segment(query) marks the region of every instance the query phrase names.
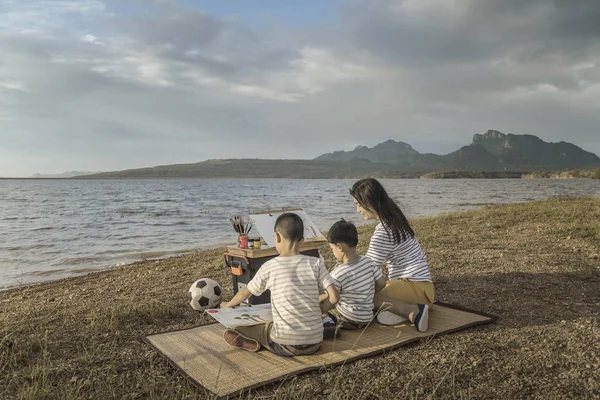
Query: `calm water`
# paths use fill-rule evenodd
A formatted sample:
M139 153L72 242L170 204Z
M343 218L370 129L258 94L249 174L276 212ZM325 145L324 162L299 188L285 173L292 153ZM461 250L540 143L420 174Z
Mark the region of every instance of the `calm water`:
M210 180L182 179L178 180L0 180L0 288L60 278L142 259L176 254L193 249L213 247L234 241L236 237L228 221L229 215L261 209L280 209L286 207L302 207L324 231L340 217L362 224L348 192L354 180ZM439 214L443 212L476 208L488 203L505 203L544 199L559 195L600 195L600 182L589 180L383 180L384 184L409 217Z

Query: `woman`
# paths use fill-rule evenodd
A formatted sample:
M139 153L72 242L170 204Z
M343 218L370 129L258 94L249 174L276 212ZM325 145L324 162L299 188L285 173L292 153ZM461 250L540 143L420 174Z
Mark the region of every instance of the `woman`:
M389 196L379 181L372 178L366 178L356 182L350 191L358 211L365 220L375 219L379 222L371 239L366 256L370 258L378 265L386 262L388 270L388 280L384 289L377 293L375 297L375 307L379 310L386 310L380 312L377 317L378 322L387 325L394 325L408 319L415 324L418 331L423 332L427 330L429 308L434 304L434 287L432 282L426 257L407 219L396 203Z

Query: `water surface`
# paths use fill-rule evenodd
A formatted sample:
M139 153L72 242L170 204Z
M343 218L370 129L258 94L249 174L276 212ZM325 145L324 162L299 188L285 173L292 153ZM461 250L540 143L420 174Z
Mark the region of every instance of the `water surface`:
M194 249L203 249L233 242L236 238L227 217L240 212L246 214L249 210L280 209L286 207L302 207L324 231L340 217L362 224L348 191L355 180L302 180L272 179L250 180L153 179L149 180L0 180L0 288L60 278L142 259L176 254ZM381 180L394 199L398 201L409 218L480 207L485 204L518 202L549 198L560 195L600 195L600 182L592 180L497 180Z

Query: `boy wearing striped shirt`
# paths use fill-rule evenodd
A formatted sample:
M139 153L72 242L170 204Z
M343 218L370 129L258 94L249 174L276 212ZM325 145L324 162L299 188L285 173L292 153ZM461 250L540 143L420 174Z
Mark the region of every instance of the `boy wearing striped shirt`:
M271 301L273 320L263 324L248 326L243 326L224 331L224 339L229 345L254 352L259 350L262 346L274 353L283 356L291 356L313 354L318 350L323 340L324 329L321 316L324 311L319 302L320 287L326 291L333 303L337 302L338 293L322 259L299 254L299 246L303 239L304 228L302 219L295 213L285 213L277 218L274 230L276 246L279 256L263 264L248 285L237 293L232 300L221 304L221 308L228 308L238 305L252 295L258 296L267 290L271 290Z
M328 232L327 238L333 253L338 263L330 273L335 282L335 286L340 295L339 301L333 306L325 294L321 295L324 309L331 309L333 315L329 316L338 320L337 324L343 329L361 329L365 327L374 319L374 294L385 287L386 282L382 275L381 270L371 259L357 254L356 249L358 242L358 233L356 228L353 224L342 219L334 224Z

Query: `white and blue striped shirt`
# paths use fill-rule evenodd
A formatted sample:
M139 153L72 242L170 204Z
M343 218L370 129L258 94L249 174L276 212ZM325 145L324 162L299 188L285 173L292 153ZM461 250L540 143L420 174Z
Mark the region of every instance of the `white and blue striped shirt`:
M389 280L395 280L405 278L411 281L431 281L431 277L427 260L425 255L419 243L413 236L399 242L395 241L392 233L385 228L380 222L376 227L370 242L366 256L372 259L375 264L380 265L385 262L387 264Z
M336 265L330 274L335 281L335 285L340 295L339 300L335 307L338 312L344 317L352 321L359 323L368 323L373 319L373 315L375 288L375 282L382 277L381 269L381 265L375 265L371 259L367 257L362 256L350 263Z
M294 256L279 256L264 263L246 287L253 295L258 296L267 290L271 290L271 302L273 318L273 326L270 336L271 340L279 344L288 345L304 345L320 343L323 339L323 326L319 301L320 288L325 289L335 283L325 267L323 259L299 254Z

